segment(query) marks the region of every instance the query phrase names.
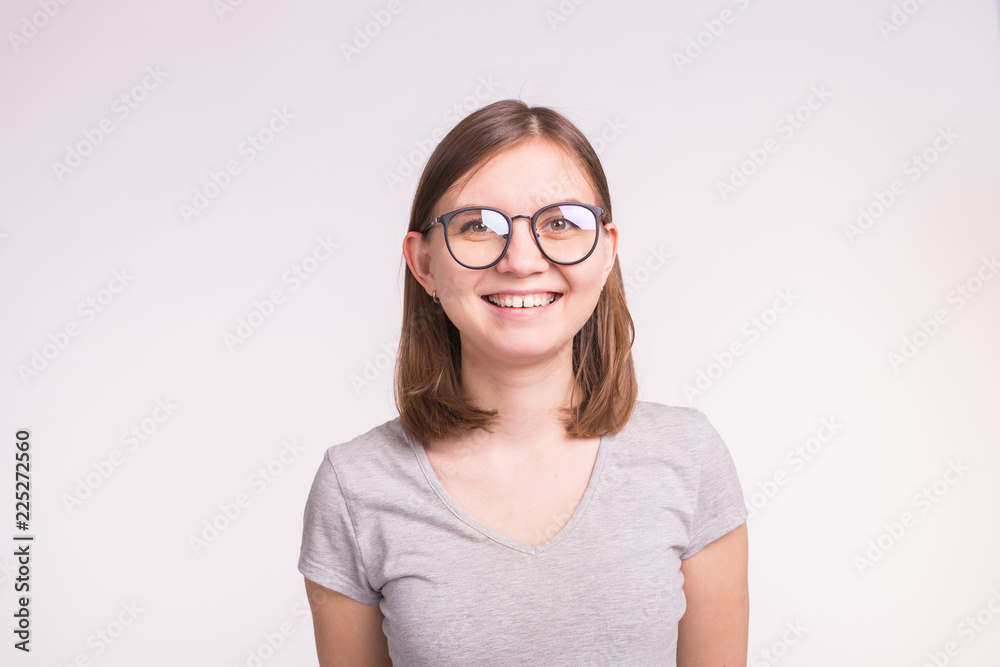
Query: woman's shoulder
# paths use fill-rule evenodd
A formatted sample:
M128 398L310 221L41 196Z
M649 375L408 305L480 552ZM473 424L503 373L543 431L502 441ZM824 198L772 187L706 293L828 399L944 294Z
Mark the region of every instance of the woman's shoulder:
M628 425L642 429L702 429L708 420L706 415L697 408L686 406L676 406L653 401L637 400L630 421Z
M353 477L370 478L389 474L399 467L398 463L408 457L413 458L410 446L399 417L397 416L352 437L328 446L323 457L331 463L339 475L348 475Z
M718 436L705 413L694 407L670 405L653 401L637 401L629 422L616 438L627 443L627 448L637 455L677 462L696 463L701 460L706 450L715 446Z

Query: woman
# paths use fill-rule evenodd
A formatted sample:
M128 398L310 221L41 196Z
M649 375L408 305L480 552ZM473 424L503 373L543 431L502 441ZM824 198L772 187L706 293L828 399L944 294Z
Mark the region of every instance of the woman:
M310 597L320 665L746 665L748 622L746 510L733 460L719 435L700 411L639 400L631 355L632 321L626 308L607 182L596 153L581 131L554 110L505 99L476 111L453 128L432 153L419 182L403 247L406 266L403 324L396 370L396 401L400 416L326 451L307 501L299 565Z

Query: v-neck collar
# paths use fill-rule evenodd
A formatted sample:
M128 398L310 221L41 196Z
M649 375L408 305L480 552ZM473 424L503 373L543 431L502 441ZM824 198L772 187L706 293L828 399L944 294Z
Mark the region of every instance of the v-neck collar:
M553 537L541 544L533 546L520 542L500 533L469 514L456 503L440 481L430 463L423 444L415 441L401 426L402 434L409 444L428 483L443 503L457 518L492 540L508 548L531 555L536 556L555 546L567 536L579 522L599 484L610 440L614 436L608 435L601 435L597 456L587 488L570 519Z

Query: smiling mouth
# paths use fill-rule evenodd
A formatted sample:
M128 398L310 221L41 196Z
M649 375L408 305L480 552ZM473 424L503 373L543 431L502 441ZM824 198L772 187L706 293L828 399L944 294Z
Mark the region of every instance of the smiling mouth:
M561 297L561 293L540 293L540 294L520 296L521 295L511 296L487 295L480 297L495 306L501 308L542 308L546 307Z

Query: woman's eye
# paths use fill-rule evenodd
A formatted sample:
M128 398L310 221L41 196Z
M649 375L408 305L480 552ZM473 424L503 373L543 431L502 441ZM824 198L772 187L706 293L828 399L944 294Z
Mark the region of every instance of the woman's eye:
M491 231L483 222L482 220L471 220L462 225L461 230L462 233L472 233L479 234Z

